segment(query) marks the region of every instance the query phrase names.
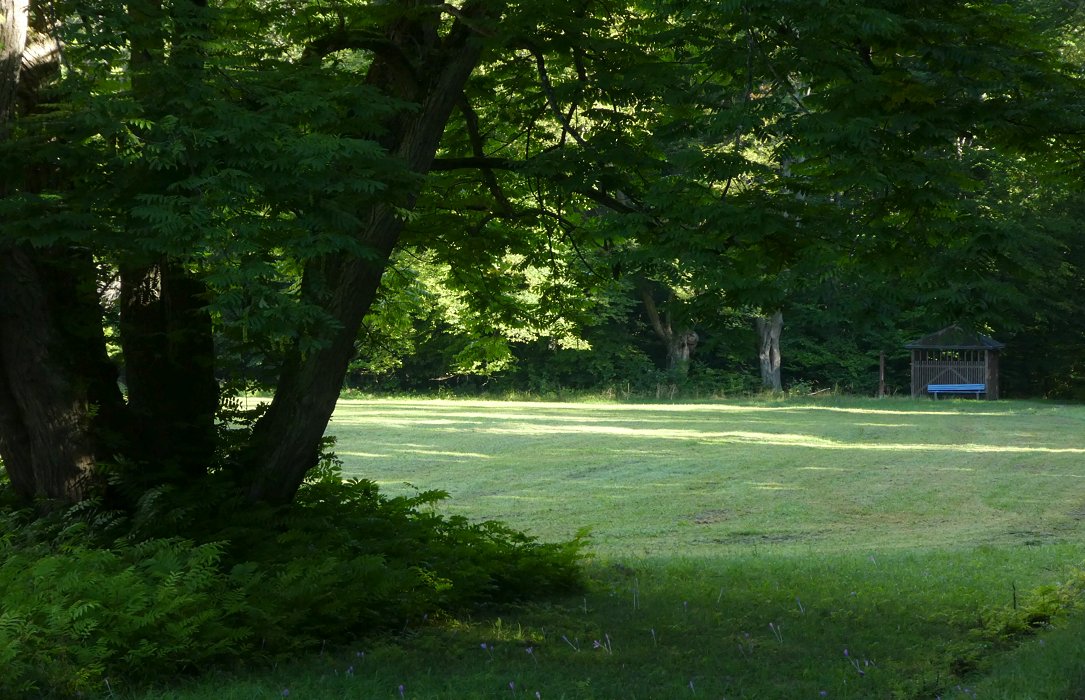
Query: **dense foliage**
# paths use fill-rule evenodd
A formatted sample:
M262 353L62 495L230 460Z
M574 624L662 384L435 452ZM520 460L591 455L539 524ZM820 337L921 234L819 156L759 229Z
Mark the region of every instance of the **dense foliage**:
M319 478L303 486L295 503L283 509L245 510L232 518L220 514L229 504L213 497L200 502L184 501L169 493L149 494L134 515L107 511L91 502L43 520L26 511L0 510L0 693L7 697L117 690L131 683L272 660L393 631L472 606L578 588L580 544L544 545L493 522L473 524L462 518L437 515L432 507L447 494L427 491L408 498L387 498L368 481L343 481L337 469L326 467ZM191 537L170 536L170 531L196 532ZM212 519L205 515L212 506L220 513Z
M681 382L700 357L701 374L728 387L746 387L751 363L742 327L760 328L762 381L780 383L780 318L790 325L783 345L798 361L790 380L868 391L871 358L946 320L1053 339L1077 311L1035 303L1073 295L1079 246L1069 213L1078 199L1075 146L1083 116L1072 19L1045 3L749 2L364 2L301 6L289 12L257 3L142 0L11 7L23 30L5 41L21 64L4 63L1 156L20 167L4 169L2 182L0 452L17 493L71 502L102 495L130 509L143 489L196 486L213 474L251 502L288 503L316 460L323 431L362 339L364 371L382 373L414 354L413 385L505 371L519 359L522 386L562 385L568 364L577 384L618 385L643 377ZM223 437L221 398L253 385L275 394L244 436ZM124 475L136 499L111 486ZM1049 372L1033 384L1056 385Z
M453 121L423 200L386 284L364 328L351 385L373 391L598 389L653 394L660 385L692 383L704 391L732 393L757 388L755 320L782 309L784 374L789 384L874 393L880 353L888 354L890 391L908 385L904 343L955 322L980 327L1008 344L1003 372L1009 396L1074 395L1080 391L1077 293L1080 189L1074 145L1081 130L1080 56L1072 52L1074 19L1062 6L948 3L935 8L884 2L855 7L798 3L660 3L659 14L629 12L605 40L590 32L540 87L530 51L498 64L468 86L472 111ZM690 376L679 365L680 338L696 333ZM519 133L490 118L487 109L518 116ZM605 57L624 72L595 85ZM655 51L649 58L615 42L628 37ZM521 89L504 93L498 86L505 75ZM576 119L554 111L554 99Z

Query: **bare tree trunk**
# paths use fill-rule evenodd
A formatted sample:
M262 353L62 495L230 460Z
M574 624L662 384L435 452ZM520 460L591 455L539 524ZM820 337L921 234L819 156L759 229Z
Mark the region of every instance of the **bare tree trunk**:
M328 256L310 263L304 272L303 289L308 301L321 305L337 325L328 345L315 351L302 352L299 345L287 356L270 408L255 426L249 446L241 457L247 494L252 501L288 503L318 458L321 440L342 388L361 323L375 297L385 265L402 231L403 221L389 204L375 208L357 238L373 252L367 257ZM480 57L481 47L469 24L495 9L496 3L470 2L462 6L453 29L443 37L436 32L436 14L423 20L407 19L394 25L386 35L406 54L420 57L413 73L422 84L403 84L402 67L378 56L370 70L368 81L388 93L416 100L421 106L397 120L385 145L414 171L422 174L429 170L450 115Z
M673 335L669 348L668 369L679 372L684 376L688 371L689 365L699 340L699 336L695 331L687 330Z
M372 260L348 260L327 258L310 265L304 273L310 283L320 270L323 282L337 291L324 305L338 325L330 342L320 349L304 353L296 347L286 359L270 407L254 428L243 462L246 472L248 497L252 500L279 503L290 502L306 473L318 460L321 440L341 391L348 365L355 353L355 344L361 322L375 298L386 261L402 226L391 211L381 211L369 228L370 236L380 241Z
M635 283L640 293L646 314L655 332L667 349L668 370L684 376L688 371L690 361L699 341L699 335L691 329L674 330L671 316L668 311L660 312L653 294L653 283L646 279L641 278Z
M782 391L781 372L781 359L779 343L783 325L782 311L777 311L770 317L757 317L755 322L760 341L759 356L762 386L773 391Z
M29 0L0 0L0 140L5 140L9 122L14 113L16 94L20 78L22 62L27 40L29 21Z

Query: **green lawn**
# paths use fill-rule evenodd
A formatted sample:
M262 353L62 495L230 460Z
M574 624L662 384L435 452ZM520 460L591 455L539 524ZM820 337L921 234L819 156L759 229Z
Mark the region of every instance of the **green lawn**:
M444 488L452 495L446 510L478 518L500 519L546 539L569 537L580 527L591 527L596 552L605 557L742 555L761 550L775 554L814 552L821 554L969 546L1018 546L1080 541L1085 526L1085 410L1052 405L973 402L849 402L838 405L677 405L554 404L436 401L342 401L331 426L347 475L374 479L388 492L402 492L406 481L421 489Z
M392 494L439 487L451 493L441 510L479 519L497 518L547 540L567 538L584 526L591 530L591 587L585 596L478 614L473 619L416 621L398 641L366 642L251 676L204 679L189 687L148 694L145 698L299 698L915 698L954 697L1065 698L1081 692L1085 654L1072 641L1081 619L1055 617L1058 628L1012 652L1023 637L1007 638L1015 620L1058 596L1038 588L1066 583L1085 557L1085 408L1038 403L831 400L817 403L758 402L696 405L638 405L379 400L342 402L331 426L346 475L373 479Z

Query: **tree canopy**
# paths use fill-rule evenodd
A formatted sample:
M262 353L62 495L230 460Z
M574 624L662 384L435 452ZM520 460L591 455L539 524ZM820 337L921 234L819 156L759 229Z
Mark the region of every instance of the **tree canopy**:
M198 488L210 481L252 503L288 503L319 458L324 431L354 357L360 332L379 295L412 288L388 276L425 268L443 290L460 294L458 321L474 340L461 357L485 362L509 328L552 329L591 316L599 299L655 284L674 323L723 307L768 314L823 294L833 280L894 286L886 302L907 307L906 288L960 307L979 298L987 320L1024 301L1015 281L1032 274L1064 290L1077 261L1050 202L1077 200L1082 115L1079 55L1056 3L775 0L506 1L362 0L335 3L161 0L44 3L4 0L0 5L0 162L0 272L0 456L19 496L70 503L94 496L125 508L156 487ZM257 382L274 387L272 402L251 414L237 413L231 397Z

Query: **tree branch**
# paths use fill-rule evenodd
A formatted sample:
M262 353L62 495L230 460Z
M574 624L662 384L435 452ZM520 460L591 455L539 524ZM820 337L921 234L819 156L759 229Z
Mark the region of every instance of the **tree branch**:
M454 158L434 158L429 172L444 172L465 169L476 169L485 171L498 170L517 171L527 166L527 161L518 161L504 158L488 157L458 157ZM621 194L613 195L595 186L585 185L572 191L617 212L626 214L645 213L644 209L633 200ZM561 175L560 178L567 179L569 175Z
M439 157L434 159L430 168L430 172L443 172L466 169L495 170L518 170L525 165L525 161L516 161L511 159L495 157L473 157Z
M638 277L635 284L641 296L645 309L647 315L653 328L661 340L668 344L672 343L673 333L669 323L665 325L654 299L652 293L651 287L646 279Z
M551 110L562 125L564 131L573 137L578 144L583 147L587 146L586 141L576 128L570 123L571 111L569 118L564 114L558 101L547 71L544 57L539 49L532 44L528 44L527 48L535 59L541 85Z
M455 17L458 22L473 32L485 37L493 37L495 33L481 27L470 17L463 11L448 3L443 3L437 6L439 10L451 16Z
M469 141L475 158L486 159L483 140L479 130L479 119L477 114L471 106L465 94L460 99L460 110L464 117ZM484 166L480 168L483 179L495 200L502 209L511 211L513 206L501 188L494 174L493 169Z

